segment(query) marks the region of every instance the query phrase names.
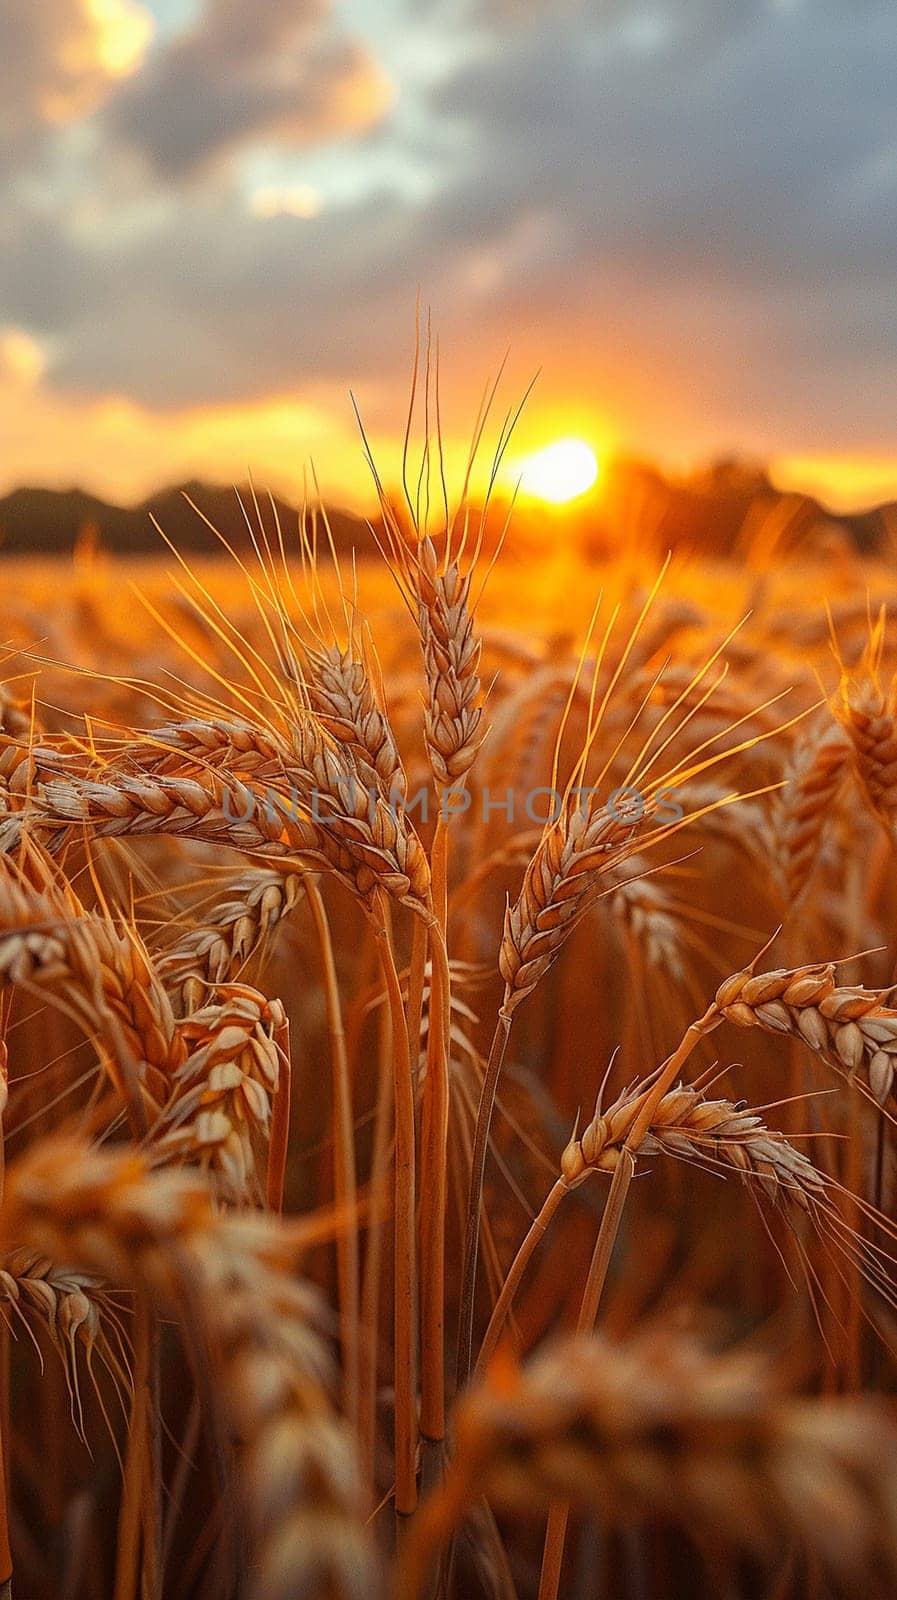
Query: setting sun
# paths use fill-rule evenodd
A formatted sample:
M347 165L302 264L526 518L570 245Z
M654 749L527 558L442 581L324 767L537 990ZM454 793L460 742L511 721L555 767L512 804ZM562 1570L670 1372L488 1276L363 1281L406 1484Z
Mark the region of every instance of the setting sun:
M575 438L566 438L554 442L524 459L521 471L521 488L528 494L553 504L563 504L581 495L591 488L597 479L599 468L595 452L584 442Z

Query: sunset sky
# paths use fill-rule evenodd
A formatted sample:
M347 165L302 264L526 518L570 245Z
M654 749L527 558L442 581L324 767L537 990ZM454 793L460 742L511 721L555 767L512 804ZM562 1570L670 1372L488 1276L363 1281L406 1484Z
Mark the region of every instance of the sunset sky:
M0 33L0 485L78 482L124 500L192 474L230 482L252 469L261 481L295 494L311 456L327 499L358 504L368 487L348 392L352 387L387 477L400 456L418 290L441 338L444 428L452 459L473 422L482 385L511 349L502 395L509 406L541 369L510 459L572 435L603 454L624 449L678 468L729 452L771 461L778 480L854 506L897 493L897 7L892 0L665 0L590 4L502 0L1 0Z

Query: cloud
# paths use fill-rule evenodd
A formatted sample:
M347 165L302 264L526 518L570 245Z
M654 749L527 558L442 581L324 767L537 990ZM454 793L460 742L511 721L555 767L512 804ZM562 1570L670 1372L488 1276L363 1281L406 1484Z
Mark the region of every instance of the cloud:
M364 129L380 119L390 104L390 86L384 73L358 43L336 32L323 0L253 0L208 0L194 28L171 39L108 110L108 131L141 153L160 176L173 180L183 178L251 139L266 139L290 148Z
M36 385L44 369L44 358L39 346L23 329L12 326L0 328L0 384L5 382L23 389L32 388Z
M97 107L122 78L138 69L153 33L152 16L134 0L39 0L4 0L0 29L0 140L13 142L36 131L42 124L63 122L85 115Z
M523 378L543 365L537 401L558 414L576 395L637 448L810 452L851 447L887 453L897 401L897 319L890 266L897 229L897 108L890 76L897 48L897 10L870 0L848 12L834 0L689 0L557 9L530 0L508 21L501 6L481 1L475 28L440 6L405 14L417 29L405 68L399 50L388 52L399 99L383 118L383 77L365 45L340 35L323 0L222 0L206 4L190 32L170 32L94 118L81 181L94 206L89 229L49 175L41 203L11 190L0 210L0 321L28 330L46 349L45 384L90 406L117 395L163 419L208 406L253 407L320 382L334 395L361 379L375 414L400 416L416 289L436 310L446 365L475 381L511 340ZM240 165L260 145L279 145L281 164L246 179ZM126 149L142 157L127 193L119 164ZM426 40L440 71L415 73ZM426 181L404 186L394 177L417 166ZM306 150L322 137L334 142L323 154ZM160 420L156 447L172 436Z
M4 458L0 462L0 494L19 483L39 483L61 488L84 484L120 503L136 502L161 484L201 478L223 484L244 478L250 466L260 484L301 496L304 464L312 453L324 479L348 499L356 500L366 491L368 477L350 410L343 397L318 384L306 392L235 406L216 404L171 410L162 416L122 398L87 399L54 393L40 381L40 355L20 329L0 329L0 413L3 417ZM344 468L347 460L356 466L348 482Z

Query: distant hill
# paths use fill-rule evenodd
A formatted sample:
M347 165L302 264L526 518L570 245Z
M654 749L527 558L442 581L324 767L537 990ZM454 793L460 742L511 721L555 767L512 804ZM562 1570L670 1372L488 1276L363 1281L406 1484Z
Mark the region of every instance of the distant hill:
M245 551L251 541L234 489L193 482L160 490L134 508L117 506L76 488L65 491L31 487L18 488L0 499L0 554L45 554L69 552L80 544L96 544L113 552L144 553L163 552L164 545L153 519L179 550L212 554L221 551L221 545L203 518L207 518L236 549ZM341 554L373 543L364 520L342 511L327 509L336 549ZM295 507L276 497L274 501L288 547L295 546L298 511ZM259 493L259 504L270 535L274 534L274 519L268 497ZM250 517L254 519L250 489L243 487L240 491Z
M548 531L563 526L563 536L577 538L596 560L626 539L735 561L760 548L783 557L798 549L852 547L864 552L893 551L897 529L897 503L845 516L832 513L811 497L777 491L762 468L732 460L721 461L687 477L672 480L644 462L620 460L606 466L598 492L562 514L521 501L514 516L520 551L541 545ZM0 498L0 554L54 554L94 545L118 553L161 553L164 547L153 518L179 550L213 555L221 549L204 516L242 553L251 541L234 489L194 482L158 491L133 509L114 505L75 487L67 492L26 486ZM373 553L374 543L365 520L340 510L327 509L338 555ZM295 548L298 509L278 498L274 503L289 548ZM496 506L488 519L487 545L497 538L505 513ZM258 496L269 532L274 524L268 497ZM251 517L251 493L245 488L240 491Z
M639 462L619 461L608 466L585 540L596 553L628 536L649 540L661 548L685 549L718 557L742 559L749 549L762 548L781 557L797 549L845 544L865 553L892 549L897 525L897 504L888 504L858 513L835 514L809 495L777 491L763 468L727 458L680 479L665 478L657 469Z

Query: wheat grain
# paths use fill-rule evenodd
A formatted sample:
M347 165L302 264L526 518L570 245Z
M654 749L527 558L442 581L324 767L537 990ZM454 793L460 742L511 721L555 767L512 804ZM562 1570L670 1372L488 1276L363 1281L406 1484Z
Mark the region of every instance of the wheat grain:
M890 831L897 820L897 677L886 690L881 683L880 671L884 639L884 616L882 612L872 633L858 671L853 676L843 672L839 698L836 709L851 746L854 770L860 788L872 810Z
M630 817L597 807L590 812L580 799L566 801L557 822L547 827L527 867L518 899L506 912L498 965L506 986L503 1008L509 1015L530 994L561 953L561 949L588 909L603 875L634 849L641 825L650 815L650 805L641 807Z
M859 1082L883 1106L892 1098L897 1060L897 1012L885 1003L889 990L870 991L857 986L837 985L835 963L823 963L756 974L750 966L728 978L718 989L714 1002L721 1016L741 1027L759 1027L770 1033L786 1034L803 1041L814 1053L843 1076Z
M808 1213L827 1199L826 1180L804 1153L796 1149L780 1131L768 1128L759 1114L742 1102L707 1098L697 1087L680 1083L663 1096L652 1112L650 1124L639 1146L640 1157L662 1153L732 1171L749 1183L759 1186L767 1200L782 1207L792 1203ZM644 1103L642 1084L623 1092L606 1111L600 1109L580 1135L568 1142L560 1165L566 1183L575 1184L590 1170L614 1171Z
M157 959L157 972L184 1012L193 1012L200 1008L210 989L233 980L261 948L277 925L297 907L303 896L303 874L294 871L259 868L252 868L232 878L227 894L208 908L201 925L187 931Z
M235 1203L261 1199L263 1188L256 1175L256 1149L267 1144L271 1127L272 1103L280 1081L280 1057L276 1036L284 1018L282 1007L245 985L232 984L216 990L214 1001L179 1023L176 1031L186 1056L173 1078L171 1096L148 1133L154 1159L164 1163L174 1160L196 1160L214 1170L224 1195Z
M805 892L818 857L823 837L845 777L849 760L849 745L842 732L827 713L807 725L796 742L785 778L785 786L780 793L775 822L784 891L789 905L795 905Z

